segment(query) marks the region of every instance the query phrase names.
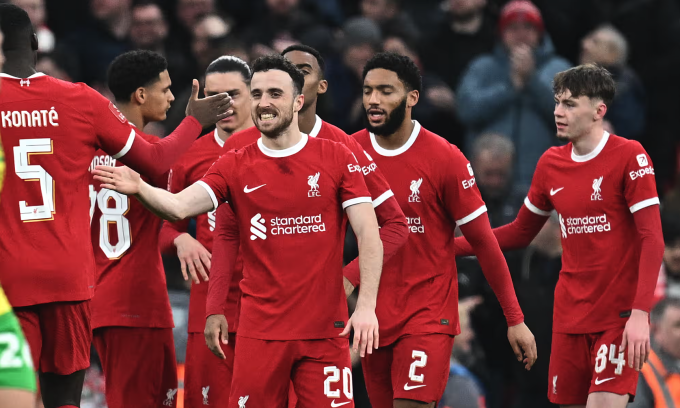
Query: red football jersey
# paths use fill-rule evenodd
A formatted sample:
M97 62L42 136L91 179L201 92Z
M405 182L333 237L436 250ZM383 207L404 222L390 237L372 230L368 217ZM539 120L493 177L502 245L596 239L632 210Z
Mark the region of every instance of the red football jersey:
M28 78L20 79L3 74L2 95L0 99L0 114L2 142L7 152L7 176L0 206L0 280L13 306L26 306L48 302L85 300L91 298L94 292L95 264L90 238L89 195L90 176L87 171L98 147L121 160L129 152L138 137L125 118L111 102L86 85L69 83L38 73Z
M636 294L640 252L640 243L632 213L649 206L659 204L655 183L654 168L641 144L605 132L600 144L589 155L579 156L573 153L571 144L549 149L539 160L525 204L533 213L546 216L554 209L558 212L562 236L562 268L555 292L553 331L557 332L579 334L605 331L612 328L625 326Z
M343 286L342 267L342 245L344 241L344 209L357 203L372 202L361 173L361 167L348 149L335 142L309 137L303 134L300 142L286 150L272 150L265 147L261 140L242 149L224 154L199 183L208 191L216 207L227 200L232 207L239 223L244 270L240 286L242 293L238 335L269 340L317 339L336 337L347 322L347 309Z
M167 328L174 327L162 260L158 247L158 233L162 220L144 207L138 200L108 189L100 188L101 183L92 178L90 188L91 240L97 266L95 294L91 303L92 316L91 321L93 329L110 326ZM118 167L124 165L99 149L91 163L91 168L104 163ZM167 183L167 175L154 180L144 179L154 185L164 187ZM138 133L151 143L158 141L158 137Z
M375 136L365 129L353 135L374 160L385 175L408 221L410 232L407 243L383 268L378 296L376 312L380 326L380 345L388 345L404 334L439 333L455 335L460 333L458 318L458 285L455 258L452 254L455 224L464 224L474 219L487 210L475 183L475 179L469 162L459 150L444 139L422 128L418 122L414 121L415 125L409 140L399 149L387 150L380 147L375 140Z
M174 193L178 193L202 178L222 153L224 142L215 131L202 137L194 143L192 147L177 163L172 169L168 185L168 190ZM189 310L188 333L203 333L205 325L206 304L208 289L208 283L202 282L198 284L192 283ZM196 238L208 251L212 251L213 235L215 224L215 210L196 216ZM229 322L233 322L236 311L238 296L228 297L226 315ZM177 232L187 232L189 220L174 223L165 222L163 226L164 232L169 228ZM240 259L235 269L232 281L232 290L238 291L238 286L241 276ZM231 333L236 330L236 325L230 325L229 329Z

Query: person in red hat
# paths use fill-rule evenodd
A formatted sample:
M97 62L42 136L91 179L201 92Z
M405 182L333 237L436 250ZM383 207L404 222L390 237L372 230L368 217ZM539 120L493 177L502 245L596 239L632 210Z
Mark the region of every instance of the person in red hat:
M543 19L538 8L530 1L516 0L507 4L501 11L498 28L499 41L492 53L479 56L472 61L462 78L458 91L458 110L461 121L467 128L466 147L470 147L480 135L488 132L504 134L512 139L518 153L514 171L515 182L520 185L529 185L538 160L542 153L554 144L554 137L552 79L556 73L567 69L571 66L565 59L555 54L554 47L545 29Z

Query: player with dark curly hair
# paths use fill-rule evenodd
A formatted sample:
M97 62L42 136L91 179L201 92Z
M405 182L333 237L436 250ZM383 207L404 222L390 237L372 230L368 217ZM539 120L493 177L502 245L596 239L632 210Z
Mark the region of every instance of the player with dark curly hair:
M422 128L418 122L411 119L411 112L420 97L421 79L417 66L407 57L392 53L379 53L369 60L363 70L363 104L366 114L366 129L356 133L355 137L384 173L408 221L410 232L407 242L384 268L376 311L381 327L381 347L361 361L369 397L373 408L401 408L434 407L444 391L449 371L449 360L455 335L459 334L457 278L455 259L451 256L455 227L459 226L464 235L473 243L484 272L503 308L509 325L508 338L519 360L523 360L521 348L526 354L525 365L529 369L536 359L535 342L531 333L523 322L523 317L514 292L511 278L503 255L493 238L484 203L478 190L470 163L457 148L442 138Z

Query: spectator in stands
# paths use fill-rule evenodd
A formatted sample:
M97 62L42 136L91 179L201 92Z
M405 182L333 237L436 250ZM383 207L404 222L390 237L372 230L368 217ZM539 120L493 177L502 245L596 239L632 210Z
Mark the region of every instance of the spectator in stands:
M216 12L215 4L215 0L177 0L177 19L185 30L190 33L201 18L206 15Z
M446 18L433 33L422 41L421 47L424 65L430 70L438 75L453 89L458 89L460 79L464 71L472 60L478 56L492 51L496 38L497 26L495 18L487 11L487 0L448 0Z
M246 29L243 35L243 39L251 48L250 54L254 58L272 53L279 53L289 46L301 40L311 30L329 31L317 18L305 11L300 5L300 0L265 0L266 11L255 23ZM324 36L327 34L318 34Z
M467 128L466 146L471 146L479 135L488 132L499 132L509 136L516 147L516 156L514 178L517 185L529 185L539 158L547 149L556 143L555 132L552 81L555 74L569 68L568 62L555 54L549 37L545 32L540 11L531 3L524 0L515 0L507 4L502 10L499 23L500 41L493 53L481 56L472 62L462 79L457 93L459 117Z
M130 40L134 49L142 49L154 51L164 56L168 62L168 70L174 80L171 89L175 94L191 80L191 70L187 61L180 48L175 46L168 40L169 28L167 20L162 10L158 4L150 1L145 1L136 4L132 9L132 20L130 32Z
M557 213L553 212L548 221L527 249L523 253L521 263L513 278L518 300L525 316L525 323L531 327L536 340L537 346L543 356L550 356L552 333L552 317L554 298L554 292L562 265L561 260L562 249L561 242L561 230ZM513 408L548 408L555 407L547 400L549 357L539 359L529 372L515 368L515 375L517 390L516 398L512 405Z
M73 80L85 82L100 91L106 88L107 68L115 57L131 49L128 38L131 22L131 6L132 0L90 0L89 6L92 17L88 25L75 31L66 41L66 46L75 58L78 69L74 76Z
M658 303L651 312L652 349L648 362L644 365L639 378L634 402L628 405L629 408L667 408L680 406L680 298L667 298Z
M205 70L212 61L218 57L209 46L209 41L229 35L232 30L232 24L216 14L207 14L200 18L196 23L193 29L192 51L192 55L197 64L198 72L205 72Z
M408 14L401 9L402 0L361 0L360 6L362 16L371 19L379 25L383 34L399 30L405 36L408 41L418 41L420 34L418 28Z
M595 63L604 67L611 72L616 82L616 95L614 101L608 108L605 119L610 122L616 134L627 138L639 140L644 132L646 115L645 94L641 81L627 64L628 50L628 42L618 30L612 26L607 25L599 27L585 37L582 41L582 50L580 60L580 64Z
M371 20L364 17L356 17L349 20L344 24L339 45L341 52L342 62L336 69L328 72L327 78L330 85L328 94L333 101L334 115L331 122L349 134L353 133L366 127L358 124L365 115L361 99L362 79L363 67L372 56L381 49L382 36L378 25Z
M680 298L680 214L677 210L665 208L662 214L662 225L665 247L662 265L655 293L655 298L660 299L666 297L673 297Z
M11 3L25 10L28 14L38 38L39 52L42 53L48 53L54 50L55 44L55 37L51 30L46 26L46 12L44 0L11 0Z
M447 139L452 144L461 145L464 130L455 113L455 101L453 92L444 81L424 67L416 50L415 42L409 40L407 36L391 35L387 34L383 46L383 51L390 51L407 56L419 66L422 78L422 90L418 104L413 109L412 116L424 127Z

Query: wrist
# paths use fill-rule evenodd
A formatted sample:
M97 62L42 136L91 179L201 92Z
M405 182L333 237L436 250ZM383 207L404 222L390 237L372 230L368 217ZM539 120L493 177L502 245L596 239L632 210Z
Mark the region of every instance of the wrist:
M177 247L181 246L186 240L188 236L188 238L192 238L191 235L185 232L180 234L173 240L173 244Z
M636 316L638 316L646 318L649 316L649 313L646 311L639 309L632 309L631 313L631 317L635 315Z
M373 300L362 298L360 293L358 301L357 299L356 311L357 310L375 311L376 307L376 302L374 298Z

